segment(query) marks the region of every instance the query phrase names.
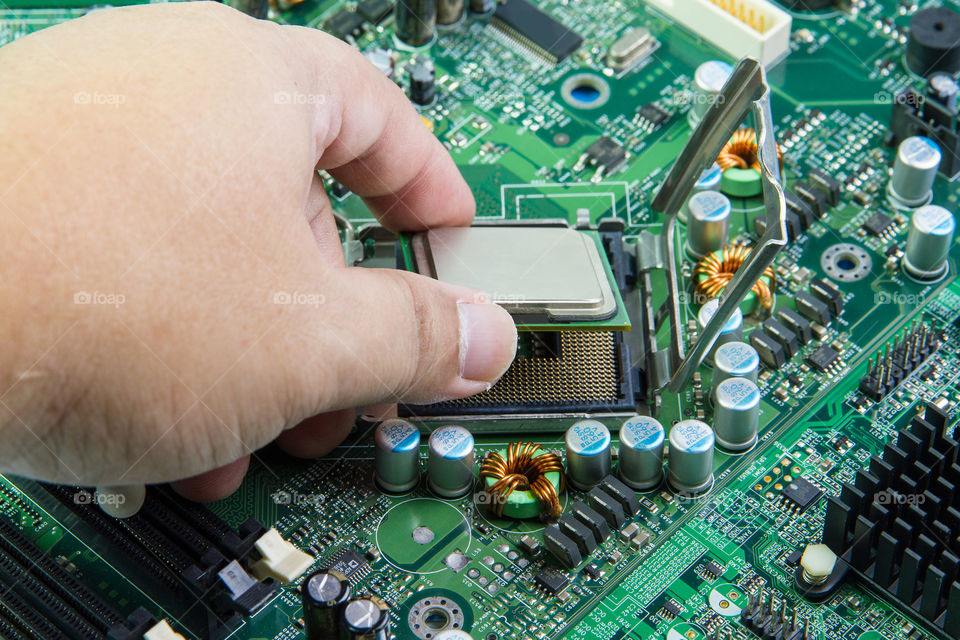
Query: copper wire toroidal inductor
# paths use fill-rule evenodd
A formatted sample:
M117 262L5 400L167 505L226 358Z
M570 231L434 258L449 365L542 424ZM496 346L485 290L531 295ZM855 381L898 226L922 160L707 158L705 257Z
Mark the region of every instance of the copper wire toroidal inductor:
M736 272L744 262L751 249L745 246L737 245L729 245L717 252L708 254L697 263L694 272L697 293L705 299L711 299L719 296L721 292L733 278ZM773 304L773 296L776 286L775 272L771 266L764 270L763 275L751 288L761 306L766 309L770 309Z
M757 135L755 129L744 127L737 130L721 150L717 158L717 162L722 170L725 171L730 168L736 168L745 169L749 168L760 170ZM776 146L778 161L782 161L782 152L779 145Z
M560 490L563 490L563 467L561 459L556 453L549 452L537 454L541 448L539 444L516 442L508 446L506 458L495 452L489 453L480 468L480 479L492 478L496 481L485 490L491 497L491 507L495 515L501 517L508 498L515 491L529 491L543 508L544 515L552 519L560 516L561 508L557 489L545 475L557 471L560 475Z

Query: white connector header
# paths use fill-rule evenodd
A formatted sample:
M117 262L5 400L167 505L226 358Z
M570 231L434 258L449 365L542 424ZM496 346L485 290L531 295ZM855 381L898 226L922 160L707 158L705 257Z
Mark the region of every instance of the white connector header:
M765 66L769 66L783 58L789 51L789 43L792 21L791 15L767 0L648 0L649 4L657 8L669 17L737 59L747 56L755 57Z

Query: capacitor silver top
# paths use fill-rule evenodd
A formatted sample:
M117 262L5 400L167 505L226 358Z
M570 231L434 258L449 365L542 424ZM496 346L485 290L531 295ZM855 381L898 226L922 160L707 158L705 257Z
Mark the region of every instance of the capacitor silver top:
M956 224L954 216L948 209L935 205L927 205L917 209L913 213L907 239L903 266L908 273L919 279L937 279L945 273L948 267L947 259L953 240Z
M941 160L941 152L936 143L928 138L920 136L914 136L905 139L900 143L895 161L892 175L888 187L889 194L897 202L908 207L915 207L927 203L931 197L931 191Z
M390 640L389 612L377 602L368 598L357 598L347 603L342 610L343 631L346 633L341 637L360 640Z
M679 422L673 426L669 434L668 477L673 488L680 493L696 495L708 489L713 481L713 467L715 436L710 426L700 420L690 419Z
M595 420L582 420L577 422L567 430L565 439L568 473L568 478L573 486L581 490L588 490L599 483L605 477L611 473L611 435L606 426Z
M694 186L694 192L707 191L719 191L722 179L722 171L718 163L714 162L712 166L703 171Z
M473 435L466 429L455 424L438 427L431 435L428 442L429 456L428 482L431 489L440 496L450 498L460 497L470 490L474 481L474 467L475 449Z
M712 364L717 349L722 345L731 342L742 342L743 315L740 309L736 307L722 328L711 348L707 353L705 360L708 364ZM720 300L715 298L708 301L699 310L697 318L701 331L707 325L719 309Z
M733 71L733 67L725 62L713 60L703 63L696 70L694 74L694 94L692 98L691 107L688 113L688 121L693 126L699 123L703 116L713 103Z
M712 383L714 388L725 379L733 377L741 377L756 382L759 368L759 356L754 347L749 344L738 341L734 341L719 345L713 355L713 374Z
M318 571L308 576L301 585L301 593L304 622L307 640L325 640L336 637L339 627L340 606L350 598L351 589L348 581L341 575L332 572Z
M694 257L699 259L708 253L722 248L728 241L732 207L728 198L718 191L705 190L692 195L687 202L687 251Z
M757 441L759 419L760 393L756 383L746 378L730 377L714 387L714 425L716 442L729 451L743 451L752 447Z
M662 469L664 450L665 432L661 423L652 417L644 416L635 416L625 421L619 430L619 476L628 486L640 491L650 489L660 484L662 477Z
M689 200L694 194L704 191L719 191L722 180L722 171L718 163L714 162L712 166L704 170L694 185L694 187L678 214L678 219L683 223L687 225Z
M382 422L377 426L374 439L375 451L376 482L383 489L389 492L402 493L413 489L420 480L420 432L414 425L402 419L390 419Z

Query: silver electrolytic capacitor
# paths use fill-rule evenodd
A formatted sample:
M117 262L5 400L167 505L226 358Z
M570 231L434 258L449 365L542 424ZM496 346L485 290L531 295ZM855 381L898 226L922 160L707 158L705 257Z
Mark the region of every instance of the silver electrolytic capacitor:
M914 136L905 139L900 143L888 187L888 192L894 201L908 207L916 207L927 203L931 199L932 188L941 160L941 152L936 143L928 138L920 136Z
M759 423L760 393L756 383L746 378L731 377L714 386L714 426L716 442L725 449L732 451L742 451L750 448L756 443Z
M690 419L676 423L670 431L669 438L670 443L667 468L669 480L673 489L684 494L697 495L708 489L713 481L713 467L715 436L710 426L700 420Z
M349 582L343 575L333 571L321 571L309 575L301 584L301 594L305 632L308 640L327 640L338 637L340 625L340 608L350 597L351 590Z
M654 418L646 416L635 416L625 421L619 430L619 476L624 482L635 490L644 491L655 487L661 483L663 473L662 468L664 451L665 431L661 423Z
M678 218L682 223L686 224L688 220L688 215L689 199L694 195L703 191L719 191L722 180L722 171L718 163L714 162L712 166L703 171L695 184L693 190L679 211Z
M954 216L949 210L937 205L926 205L913 212L907 239L903 265L907 273L919 279L930 280L940 278L948 268L947 258L953 242L956 223Z
M473 436L467 429L456 425L448 425L437 428L431 435L428 442L429 456L428 482L431 489L439 496L450 498L460 497L470 490L474 481L474 467L475 449Z
M576 489L588 490L599 483L605 477L611 473L611 435L606 426L597 420L582 420L577 422L567 430L565 438L568 480Z
M749 344L738 341L725 343L717 348L713 355L713 373L712 384L714 388L725 379L733 377L741 377L756 382L759 368L759 356L754 347Z
M397 0L394 11L395 19L395 34L398 40L411 47L420 47L429 44L435 36L435 28L437 17L437 0Z
M370 598L357 598L348 602L342 609L340 640L389 640L391 636L389 610L380 602Z
M694 186L694 193L705 191L719 191L722 179L722 171L718 163L714 162L712 166L703 171Z
M692 256L698 259L709 253L721 248L728 242L732 207L729 199L718 191L707 190L696 193L690 197L686 204L687 214L687 235L686 250Z
M721 90L733 71L732 66L725 62L714 60L703 63L696 70L694 74L693 85L694 92L691 103L691 107L688 113L688 122L695 127L715 101Z
M413 489L420 480L420 432L413 424L401 419L388 419L378 425L375 432L375 476L378 486L386 491L394 493L402 493Z
M743 337L743 314L737 306L722 328L710 350L708 351L704 361L712 366L716 350L722 345L731 342L741 342ZM711 299L702 306L697 315L699 327L702 331L719 309L719 299Z

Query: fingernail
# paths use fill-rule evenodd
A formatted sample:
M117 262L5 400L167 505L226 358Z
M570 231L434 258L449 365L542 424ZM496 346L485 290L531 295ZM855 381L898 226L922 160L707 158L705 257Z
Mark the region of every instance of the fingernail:
M494 304L460 302L458 306L460 329L459 373L462 380L476 384L478 392L488 388L500 378L513 361L517 346L517 336L516 327L512 318L504 309Z

